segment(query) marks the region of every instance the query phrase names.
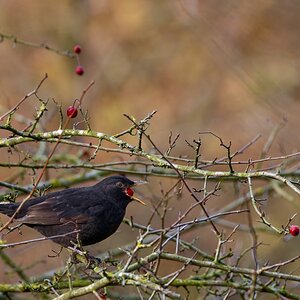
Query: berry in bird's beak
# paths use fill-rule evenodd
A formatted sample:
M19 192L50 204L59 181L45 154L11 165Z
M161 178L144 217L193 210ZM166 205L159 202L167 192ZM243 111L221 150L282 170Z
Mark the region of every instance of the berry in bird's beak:
M146 205L143 201L133 196L134 194L133 188L132 190L130 187L126 188L125 191L126 195L130 197L131 199L136 201L144 205Z
M130 197L132 197L134 193L134 191L130 188L126 188L125 193Z

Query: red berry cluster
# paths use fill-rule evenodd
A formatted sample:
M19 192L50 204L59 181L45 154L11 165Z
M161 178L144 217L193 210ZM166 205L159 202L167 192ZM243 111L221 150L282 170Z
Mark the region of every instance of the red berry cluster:
M300 232L299 226L296 225L292 225L289 227L289 231L292 236L298 236Z
M83 67L80 64L79 55L82 51L82 49L80 45L78 44L74 46L73 51L75 53L77 61L77 65L75 69L75 73L80 76L82 76L84 73L85 72ZM69 118L74 118L77 116L78 112L77 106L76 108L74 104L73 105L68 107L66 113ZM75 104L75 101L74 102Z
M84 73L84 68L80 65L79 56L79 55L82 51L82 49L80 45L75 45L73 49L73 50L76 55L77 61L77 65L75 69L76 74L80 76L82 76Z

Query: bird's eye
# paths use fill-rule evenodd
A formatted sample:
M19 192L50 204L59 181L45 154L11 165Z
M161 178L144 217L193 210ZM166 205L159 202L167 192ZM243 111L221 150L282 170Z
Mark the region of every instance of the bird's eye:
M123 183L121 182L117 182L116 185L117 186L121 188L124 188L125 187Z

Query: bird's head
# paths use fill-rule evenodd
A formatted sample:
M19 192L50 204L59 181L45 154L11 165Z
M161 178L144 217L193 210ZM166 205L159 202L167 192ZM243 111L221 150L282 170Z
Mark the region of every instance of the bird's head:
M146 204L141 200L134 196L134 186L144 183L146 182L141 181L133 181L128 178L124 176L118 175L113 175L115 176L111 176L104 179L99 183L96 185L102 188L106 191L109 191L111 195L115 198L120 198L120 200L122 199L127 200L128 204L131 201L136 201L144 205Z

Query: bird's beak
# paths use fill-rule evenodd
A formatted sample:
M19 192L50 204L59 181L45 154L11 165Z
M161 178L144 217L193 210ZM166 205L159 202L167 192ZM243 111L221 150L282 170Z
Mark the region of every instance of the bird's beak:
M140 203L141 204L146 206L146 204L140 199L134 196L132 196L131 199Z

